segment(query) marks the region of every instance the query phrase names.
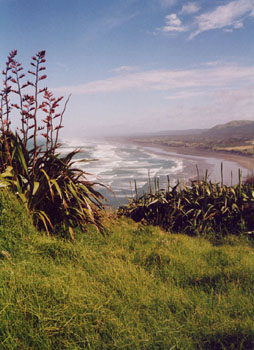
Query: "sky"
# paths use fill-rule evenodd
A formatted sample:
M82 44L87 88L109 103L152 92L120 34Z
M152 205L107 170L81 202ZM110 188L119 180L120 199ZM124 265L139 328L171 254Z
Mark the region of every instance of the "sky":
M63 136L76 137L158 131L209 127L234 120L254 119L254 0L200 0L194 1L174 0L5 0L0 0L0 65L3 70L8 53L14 49L18 49L18 59L28 70L31 57L40 50L47 50L47 86L57 96L71 96L64 118Z

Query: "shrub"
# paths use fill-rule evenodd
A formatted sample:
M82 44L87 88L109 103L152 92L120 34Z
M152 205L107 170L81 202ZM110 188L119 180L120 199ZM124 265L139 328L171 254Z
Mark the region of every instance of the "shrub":
M59 112L59 105L63 97L55 98L48 88L40 88L40 82L48 77L42 73L46 69L44 65L46 52L42 50L32 57L31 68L28 73L31 78L24 83L25 76L23 67L16 59L17 51L15 50L9 54L3 74L3 87L0 94L0 180L2 186L8 186L22 201L32 215L33 221L40 229L44 228L47 233L56 232L61 226L69 230L70 236L74 238L73 228L77 226L85 228L88 223L94 224L99 230L103 232L100 216L100 211L102 207L101 199L104 198L94 188L95 184L88 181L85 172L73 167L73 158L79 150L74 151L65 156L59 155L59 131L63 127L62 123L65 110L70 97L65 102L63 109ZM20 117L20 124L13 132L11 125L13 115ZM40 138L45 140L40 143Z
M130 201L128 205L119 208L118 215L130 217L137 222L141 222L154 225L158 225L169 231L186 233L193 235L205 233L209 233L223 235L230 233L237 234L244 232L252 234L254 230L253 212L254 208L254 189L252 184L248 182L243 184L241 182L241 176L239 176L239 184L234 186L227 186L222 184L210 182L206 179L202 181L193 182L190 186L178 184L165 190L158 189L137 197Z

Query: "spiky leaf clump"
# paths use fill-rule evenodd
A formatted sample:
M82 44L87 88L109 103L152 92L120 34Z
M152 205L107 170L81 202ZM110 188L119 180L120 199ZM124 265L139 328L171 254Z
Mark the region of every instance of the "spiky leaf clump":
M136 221L160 226L169 231L191 234L201 234L206 232L210 232L214 233L219 232L225 234L229 233L238 234L242 232L254 233L254 223L253 219L254 203L254 187L249 183L242 184L240 180L238 185L232 186L228 186L206 180L204 181L193 182L190 186L178 184L166 190L158 190L144 194L143 196L135 198L127 205L119 208L118 215L130 217Z
M45 79L47 75L41 75L41 71L46 69L43 65L45 61L45 51L41 51L33 57L31 62L32 70L27 72L32 76L32 80L28 80L25 84L20 83L24 77L23 68L16 60L17 51L12 51L8 57L5 69L2 73L4 77L2 90L0 94L0 185L10 187L18 196L32 215L34 223L40 228L44 228L48 233L57 231L61 225L68 229L72 238L74 238L73 228L77 226L85 228L88 223L94 224L102 233L103 229L100 218L101 202L102 196L94 188L95 184L88 181L85 172L74 167L73 157L77 154L78 150L73 151L65 156L61 156L58 151L60 145L58 141L59 131L62 127L62 121L68 100L68 98L61 113L57 111L59 104L63 97L57 98L46 88L40 90L39 85L40 81ZM11 116L20 114L21 126L14 131L11 130ZM11 97L17 94L19 103L11 104ZM39 137L43 137L45 141L42 146L39 141ZM23 90L29 87L30 94L26 94Z

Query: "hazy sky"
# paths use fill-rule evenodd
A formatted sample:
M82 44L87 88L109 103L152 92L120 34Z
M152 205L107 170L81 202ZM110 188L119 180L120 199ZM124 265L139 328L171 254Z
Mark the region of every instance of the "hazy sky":
M153 131L170 129L202 128L236 119L254 119L254 0L199 0L195 1L171 0L0 0L0 63L2 69L7 55L12 49L18 49L18 58L27 68L31 56L40 50L47 50L47 86L58 96L73 93L65 115L65 135L81 137L86 134L101 133L118 133L134 131Z

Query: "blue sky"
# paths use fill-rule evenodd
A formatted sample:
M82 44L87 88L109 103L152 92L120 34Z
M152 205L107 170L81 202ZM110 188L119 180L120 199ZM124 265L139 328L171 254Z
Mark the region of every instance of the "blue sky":
M77 137L86 135L148 131L210 127L216 124L238 119L254 119L254 0L199 0L195 1L171 0L0 0L0 30L2 34L0 44L0 63L3 68L7 54L13 49L18 49L18 59L28 68L31 56L40 50L47 50L47 86L58 96L72 94L65 116L63 135Z

